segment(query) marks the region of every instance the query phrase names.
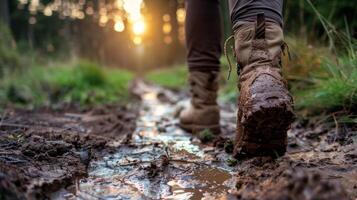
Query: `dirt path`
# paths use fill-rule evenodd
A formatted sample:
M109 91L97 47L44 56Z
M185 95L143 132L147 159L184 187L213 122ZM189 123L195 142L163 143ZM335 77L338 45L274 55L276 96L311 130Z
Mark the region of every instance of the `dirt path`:
M19 160L0 160L0 169L3 174L0 178L0 189L12 194L17 191L49 197L53 199L304 199L357 199L357 131L355 127L337 126L327 124L295 122L289 132L289 143L287 155L277 159L263 157L237 161L231 158L231 141L234 137L235 121L235 108L232 104L221 102L223 134L203 144L209 135L201 135L200 139L185 132L177 126L177 115L184 105L188 103L186 95L138 81L132 87L133 92L141 99L141 104L133 104L138 111L137 117L132 108L112 107L74 113L61 112L57 113L40 111L38 115L32 112L7 114L0 127L1 133L1 147L17 154L11 158L26 160L26 164L14 162ZM21 175L15 180L6 170ZM32 177L33 171L27 170L32 169L39 175ZM40 186L37 190L32 189L34 184ZM22 185L15 185L16 181Z
M177 127L177 114L187 101L187 96L182 96L167 90L138 81L134 87L134 92L142 99L136 130L128 141L113 142L113 146L117 149L116 153L106 156L102 159L91 163L88 178L81 180L72 196L78 199L216 199L220 198L228 199L341 199L356 198L357 172L355 142L350 140L357 135L336 135L334 131L323 125L307 128L296 122L289 132L289 149L287 155L278 159L274 159L266 157L238 161L236 166L232 167L234 161L225 151L229 151L229 139L234 138L235 118L234 106L222 102L222 118L223 134L212 142L203 144L198 138L186 133ZM65 191L56 194L71 196ZM346 131L355 131L350 128Z
M141 98L142 102L138 119L136 124L137 128L131 137L130 141L125 141L125 146L121 140L112 143L117 148L117 152L102 159L91 163L88 178L80 180L76 195L78 199L198 199L210 197L214 198L227 194L229 189L234 189L234 168L228 166L224 159L230 157L221 149L215 149L210 146L203 145L198 139L193 137L176 126L177 122L176 116L180 106L173 106L172 102L178 102L178 97L169 91L148 85L142 82L136 82L135 91ZM63 190L61 195L57 196L60 200L64 195L71 196Z

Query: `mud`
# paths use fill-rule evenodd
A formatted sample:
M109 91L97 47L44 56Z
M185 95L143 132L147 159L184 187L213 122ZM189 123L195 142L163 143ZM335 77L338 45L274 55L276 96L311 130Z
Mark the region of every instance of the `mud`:
M199 140L178 127L177 111L181 110L182 105L174 106L172 102L179 102L179 97L170 91L138 81L133 91L142 101L136 127L129 141L125 143L120 142L111 144L118 149L114 154L108 155L99 160L90 163L88 177L80 180L77 188L74 192L65 188L53 195L53 199L60 199L67 196L77 199L200 199L204 198L211 199L222 197L228 194L230 189L234 189L234 169L226 163L226 158L231 157L222 149L216 149L211 145L204 145ZM225 118L233 116L228 114ZM189 102L180 102L184 104Z
M139 81L132 86L132 91L142 102L133 106L140 111L136 114L132 110L120 106L87 110L73 113L67 110L54 112L46 110L27 112L17 111L7 112L0 125L1 132L0 177L1 194L6 195L5 199L31 197L38 199L175 199L264 199L298 200L321 199L357 199L357 127L331 123L313 119L308 121L296 120L288 132L288 152L282 157L262 157L234 160L232 156L236 117L235 105L224 102L220 102L221 112L222 135L209 139L189 134L178 127L178 113L188 102L186 93L181 91L171 91Z
M110 151L108 144L110 142L131 133L135 126L135 118L136 114L127 108L122 106L109 106L107 107L98 107L87 110L82 110L73 107L66 109L57 110L49 109L43 109L32 111L9 109L2 113L0 123L0 199L43 199L48 198L51 193L56 191L60 188L74 183L76 179L87 175L87 167L91 159L98 157L105 151Z

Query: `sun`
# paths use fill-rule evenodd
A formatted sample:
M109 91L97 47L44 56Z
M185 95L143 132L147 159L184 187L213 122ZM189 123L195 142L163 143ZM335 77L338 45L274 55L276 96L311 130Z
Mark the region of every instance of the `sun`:
M139 20L141 21L137 21L133 23L133 33L138 36L143 35L145 33L146 27L146 26L143 20Z
M146 29L146 24L144 18L144 17L141 12L141 9L143 5L143 0L116 0L122 2L123 7L125 11L127 14L128 21L132 28L133 40L134 44L138 45L142 43L143 36L147 30Z

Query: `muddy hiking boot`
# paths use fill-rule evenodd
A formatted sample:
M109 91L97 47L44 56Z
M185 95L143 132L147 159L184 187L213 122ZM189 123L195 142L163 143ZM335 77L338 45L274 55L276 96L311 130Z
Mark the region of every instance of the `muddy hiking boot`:
M236 140L234 151L235 157L247 157L265 155L282 155L286 152L287 138L287 132L293 119L293 101L292 97L289 93L286 82L282 77L281 68L281 55L285 46L283 39L283 31L279 25L265 21L264 14L258 14L256 22L247 22L243 23L237 27L234 35L235 41L235 50L237 61L239 68L238 72L239 76L239 80L238 87L240 94L238 101L238 106Z
M191 105L180 113L180 127L191 133L196 134L202 131L207 129L216 134L220 133L220 126L219 122L220 118L219 107L216 100L217 98L219 72L209 72L191 71L189 76L189 80L191 97Z

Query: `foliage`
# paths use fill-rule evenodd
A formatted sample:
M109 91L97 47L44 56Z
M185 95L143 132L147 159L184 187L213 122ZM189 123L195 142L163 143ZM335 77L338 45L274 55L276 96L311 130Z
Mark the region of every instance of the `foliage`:
M316 82L311 88L305 91L297 92L297 108L302 109L308 109L311 111L318 112L325 111L332 112L340 110L357 110L357 59L353 59L346 57L342 58L339 58L339 62L337 63L327 60L322 64L323 68L328 75L324 77L316 77Z
M0 21L0 72L0 78L6 69L18 67L20 64L20 57L16 49L15 44L10 31L8 27L3 23Z
M286 52L282 58L283 62L283 73L289 84L289 87L293 92L306 89L312 84L314 84L315 77L318 76L326 75L326 73L322 67L321 68L322 61L328 57L333 57L329 51L326 47L310 44L306 39L292 36L288 36L286 41L289 46L289 57Z
M318 17L325 30L330 42L330 46L332 49L337 61L332 61L334 60L327 56L322 64L322 73L320 72L317 77L314 77L314 81L312 81L311 88L305 91L297 92L297 102L297 107L307 109L312 113L320 112L324 111L329 113L342 110L346 113L355 113L357 110L357 62L356 51L357 43L356 39L351 36L349 26L346 22L346 32L337 31L332 23L317 10L310 0L306 0ZM337 49L336 44L340 43L341 47Z
M357 23L356 18L356 12L353 12L357 9L357 5L354 1L346 0L312 0L314 1L306 0L286 0L284 3L285 7L284 12L284 17L285 27L289 32L293 33L298 34L312 40L316 40L318 38L323 39L327 39L325 29L323 24L319 23L321 16L325 16L325 19L329 21L333 24L335 29L341 29L345 28L345 21L347 21L352 32L352 35L356 36ZM317 9L321 15L320 16L315 13Z
M45 104L52 104L61 102L80 103L84 105L103 103L113 103L126 100L128 97L127 83L132 79L132 74L128 71L116 69L105 69L100 67L96 64L85 61L81 61L69 66L64 65L46 66L39 66L9 74L2 80L0 80L0 87L2 92L0 92L0 102L21 105L26 105L37 106Z

